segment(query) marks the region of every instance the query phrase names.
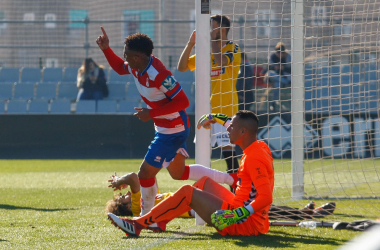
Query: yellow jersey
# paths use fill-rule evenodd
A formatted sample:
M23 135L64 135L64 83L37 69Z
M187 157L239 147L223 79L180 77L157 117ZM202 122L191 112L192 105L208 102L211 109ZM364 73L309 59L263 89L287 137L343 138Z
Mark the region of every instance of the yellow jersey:
M227 56L228 60L228 64L223 67L219 66L216 62L213 54L211 54L211 97L210 101L211 103L212 113L221 113L226 115L230 117L234 116L238 109L238 97L236 89L236 84L241 64L241 51L239 45L229 41L222 47L221 52L223 55ZM194 55L189 58L188 63L188 67L192 72L196 67L195 63L196 55Z

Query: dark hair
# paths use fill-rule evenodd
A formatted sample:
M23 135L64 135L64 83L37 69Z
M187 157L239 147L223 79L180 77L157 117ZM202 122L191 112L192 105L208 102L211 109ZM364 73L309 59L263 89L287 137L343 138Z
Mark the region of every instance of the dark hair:
M228 34L230 27L230 18L228 16L222 15L213 15L212 17L211 15L211 20L214 21L215 21L220 25L222 26L220 27L226 27L226 34Z
M99 67L92 58L85 58L83 62L84 72L84 73L88 73L89 68L89 64L92 63L94 63L95 67Z
M108 201L106 205L105 211L106 215L108 213L112 213L118 216L133 216L132 211L127 208L126 205L121 203L118 199L118 197L122 195L121 193L119 194L115 194L113 199Z
M286 49L284 43L280 42L276 44L278 45L275 46L275 51L277 52L281 52L279 53L284 52L285 52Z
M248 128L252 129L253 134L254 133L257 133L258 128L259 124L259 119L257 115L253 112L248 110L239 110L236 114L237 117L243 121Z
M125 47L129 50L143 53L149 56L151 55L154 48L153 42L149 36L145 34L141 33L135 33L137 34L130 35L126 37L124 43L125 43Z

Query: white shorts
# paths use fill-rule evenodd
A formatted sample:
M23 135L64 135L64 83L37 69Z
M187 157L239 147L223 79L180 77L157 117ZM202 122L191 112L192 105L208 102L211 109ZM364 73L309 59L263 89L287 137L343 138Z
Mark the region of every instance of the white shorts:
M211 147L215 147L216 145L220 147L230 146L231 147L235 147L235 145L234 144L230 144L228 133L226 128L222 125L218 123L214 123L216 124L211 124L211 137L210 144L211 142ZM196 143L196 137L194 137L194 141L192 142Z

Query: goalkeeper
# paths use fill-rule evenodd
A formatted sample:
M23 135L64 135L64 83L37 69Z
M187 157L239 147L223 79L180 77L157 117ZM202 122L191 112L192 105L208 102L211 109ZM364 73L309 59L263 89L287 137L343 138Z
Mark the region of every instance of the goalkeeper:
M244 152L238 172L238 180L236 190L234 194L208 177L203 177L197 182L198 186L184 185L176 192L158 204L148 213L141 217L133 219L120 218L110 212L108 216L111 221L128 235L138 236L142 230L151 224L162 221L169 221L192 209L205 221L216 228L221 235L242 235L249 236L267 233L269 229L268 211L272 202L272 195L274 184L273 158L267 145L263 142L257 140L258 120L257 115L250 111L238 111L232 119L222 114L210 114L202 116L198 123L198 127L210 128L211 124L217 122L226 127L229 134L230 142L240 146Z

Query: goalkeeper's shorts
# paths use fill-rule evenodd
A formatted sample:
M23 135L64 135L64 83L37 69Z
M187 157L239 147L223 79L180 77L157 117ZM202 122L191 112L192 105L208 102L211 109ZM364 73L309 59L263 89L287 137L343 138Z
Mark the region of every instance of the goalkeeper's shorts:
M220 234L224 236L226 235L245 236L256 236L267 232L267 230L263 230L265 224L260 223L260 220L264 220L254 214L247 218L247 220L240 224L234 224L221 230L217 230ZM222 204L221 210L232 210L237 208L241 206L242 205L236 206L238 205L231 204L225 201L223 201L223 206Z

